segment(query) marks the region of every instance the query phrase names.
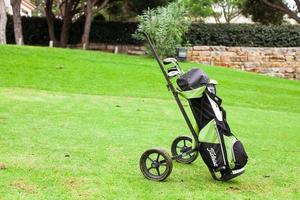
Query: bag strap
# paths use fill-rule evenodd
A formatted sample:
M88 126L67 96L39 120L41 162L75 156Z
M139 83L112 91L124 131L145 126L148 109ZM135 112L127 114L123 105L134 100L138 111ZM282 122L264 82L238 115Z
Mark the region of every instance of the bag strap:
M231 130L227 121L226 116L226 111L222 108L224 107L220 106L219 107L223 115L223 120L227 129L227 130L230 135L231 133L232 135Z
M206 92L211 99L215 101L218 105L219 106L221 106L222 102L222 99L213 93L211 92L207 89L206 88Z
M226 117L226 112L221 105L222 103L222 99L213 93L208 90L206 90L206 92L210 98L216 102L218 104L219 108L221 111L223 115L223 120L225 123L225 125L230 135L231 133L232 135L231 130L227 122Z

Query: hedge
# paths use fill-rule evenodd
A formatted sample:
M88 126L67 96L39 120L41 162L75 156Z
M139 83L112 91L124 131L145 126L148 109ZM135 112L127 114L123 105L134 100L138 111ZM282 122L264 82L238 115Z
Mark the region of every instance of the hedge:
M189 43L192 45L212 45L235 46L266 47L300 47L300 26L268 26L245 24L211 24L196 23L192 24L188 33L184 37L184 41ZM98 21L93 21L90 36L90 41L97 43L126 44L142 44L142 42L132 38L132 35L135 31L137 27L137 23L131 22L120 22ZM45 18L37 17L23 17L22 20L24 39L24 43L30 45L40 45L44 46L49 44L49 40L47 22ZM80 43L85 21L78 21L72 24L69 43L74 44ZM7 27L7 39L8 43L14 43L13 23L11 17L9 17ZM55 20L55 29L58 40L62 23L61 20Z
M33 18L26 17L22 17L22 25L23 31L24 43L30 45L40 45L44 46L45 45L49 45L48 27L46 18L32 17ZM11 16L8 17L6 33L7 39L7 43L12 44L16 43L15 42L14 36L13 21ZM59 26L60 25L60 21L56 21L54 25Z
M94 21L92 24L90 36L90 42L100 43L123 44L141 44L141 42L131 37L131 34L134 33L137 28L137 23L127 22L116 22L98 21ZM23 31L24 43L30 45L39 45L44 46L49 45L49 39L47 22L46 18L38 17L22 17L22 23ZM70 32L69 44L76 44L81 42L81 38L83 33L84 25L84 21L78 21L74 23L73 22ZM9 16L8 18L6 34L7 36L7 42L11 44L15 43L14 37L13 24L12 17ZM59 39L60 32L62 24L62 21L57 19L54 24L54 28L57 39Z
M262 47L300 47L300 26L285 25L283 26L267 26L248 24L205 24L201 23L199 24L192 24L189 31L185 36L185 42L188 42L192 45L212 45L235 46Z
M141 41L135 40L137 39L132 38L132 34L134 33L137 28L137 23L129 22L120 22L98 21L94 21L92 24L90 35L90 42L99 43L122 44L137 44L135 45L141 44ZM72 27L70 36L70 41L68 41L72 44L76 44L81 42L81 37L83 32L84 26L84 21L78 21L80 22L75 22Z

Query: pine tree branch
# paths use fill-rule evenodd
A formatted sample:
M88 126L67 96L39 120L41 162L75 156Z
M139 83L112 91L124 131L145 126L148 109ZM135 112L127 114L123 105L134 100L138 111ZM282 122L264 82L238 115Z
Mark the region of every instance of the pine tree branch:
M298 17L298 15L289 9L288 6L287 6L283 3L280 4L282 5L279 5L272 3L267 0L261 0L262 2L271 8L274 8L272 9L277 10L283 13L288 15L288 16L296 21L300 24L300 17Z
M298 12L300 12L300 0L294 0L297 7Z

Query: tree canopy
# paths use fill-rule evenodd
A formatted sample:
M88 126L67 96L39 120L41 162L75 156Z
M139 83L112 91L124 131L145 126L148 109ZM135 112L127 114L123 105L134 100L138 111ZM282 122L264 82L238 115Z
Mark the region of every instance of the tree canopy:
M243 13L247 16L251 16L253 21L262 23L263 24L275 24L277 25L282 24L284 15L287 15L288 17L293 19L300 24L300 0L292 0L288 1L282 0L246 0L245 5L244 3Z
M144 10L155 8L159 6L165 6L169 3L173 1L174 0L111 0L105 10L110 20L129 20L136 17L138 15L142 14Z

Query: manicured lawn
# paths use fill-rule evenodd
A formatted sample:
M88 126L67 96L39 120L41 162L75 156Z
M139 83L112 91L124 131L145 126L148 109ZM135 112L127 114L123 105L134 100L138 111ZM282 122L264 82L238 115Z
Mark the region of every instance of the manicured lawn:
M0 199L140 199L300 199L300 82L274 78L227 69L186 63L183 67L198 66L219 82L218 93L222 98L232 130L245 145L249 158L245 174L235 180L225 183L213 181L201 159L188 166L174 162L173 172L167 180L161 183L148 181L140 174L138 162L140 156L147 148L161 146L169 151L171 143L176 136L189 133L184 121L171 95L167 90L163 78L155 61L150 58L71 50L30 47L0 46L0 169L0 189Z

